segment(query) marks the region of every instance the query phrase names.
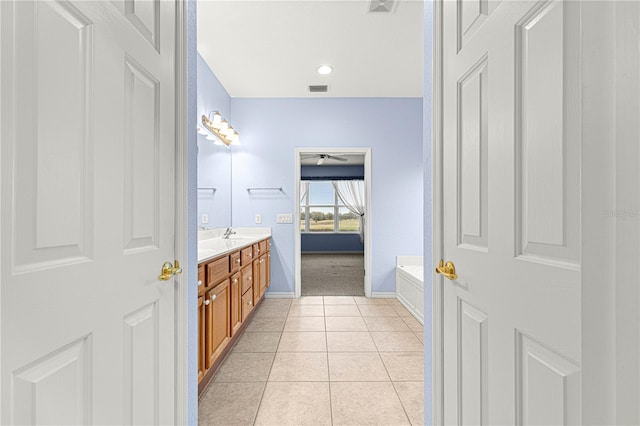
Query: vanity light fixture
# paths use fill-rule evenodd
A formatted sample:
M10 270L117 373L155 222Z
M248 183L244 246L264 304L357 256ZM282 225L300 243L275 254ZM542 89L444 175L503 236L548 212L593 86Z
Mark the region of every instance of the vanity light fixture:
M202 127L198 126L198 133L203 134L200 130L204 130L207 140L213 140L216 145L219 142L227 146L232 145L239 145L239 135L227 121L221 117L220 113L216 111L213 115L213 119L210 119L209 116L202 115Z
M322 75L326 75L330 74L333 70L333 68L329 65L325 65L327 64L323 65L322 65L317 68L317 73Z

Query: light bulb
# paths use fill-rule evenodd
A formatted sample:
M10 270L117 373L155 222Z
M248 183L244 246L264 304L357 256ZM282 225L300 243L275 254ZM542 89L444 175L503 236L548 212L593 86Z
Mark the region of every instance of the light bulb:
M223 119L221 122L219 129L220 133L224 135L227 131L229 127L228 123L227 121Z
M233 133L228 136L228 140L230 140L231 144L234 145L239 145L239 133L236 131L233 132Z
M214 114L213 118L212 125L215 129L219 129L222 122L222 118L219 112L217 110Z

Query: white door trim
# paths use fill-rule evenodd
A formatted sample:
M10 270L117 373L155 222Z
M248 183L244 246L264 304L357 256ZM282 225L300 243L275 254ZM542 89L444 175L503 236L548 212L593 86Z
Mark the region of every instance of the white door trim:
M364 285L365 295L371 298L371 271L372 239L371 178L372 163L371 156L371 148L339 148L324 147L320 148L295 148L295 160L294 187L295 191L294 206L294 213L295 269L295 298L301 297L301 248L300 225L300 169L301 165L300 158L300 154L311 154L321 152L329 152L339 154L364 154L365 158L364 163L365 197L365 227L364 260L365 270Z
M443 55L442 50L442 18L443 0L435 0L433 6L433 66L432 73L433 79L432 92L432 153L433 181L432 185L433 203L432 218L433 222L432 229L433 242L432 251L432 265L437 265L444 251L443 228L443 174L442 101L443 85L442 70ZM431 425L443 425L444 400L443 337L443 277L432 270L432 330L432 414Z
M175 257L185 266L181 275L175 278L174 314L175 332L175 397L174 408L175 424L188 424L189 376L189 359L190 337L188 332L189 328L189 305L195 303L194 297L190 297L189 284L192 280L189 266L188 247L188 193L188 172L189 168L188 147L188 103L187 72L188 28L187 15L188 1L176 1L176 46L175 53L176 71L175 75L176 105L175 129L176 133L175 172L176 176L175 183Z

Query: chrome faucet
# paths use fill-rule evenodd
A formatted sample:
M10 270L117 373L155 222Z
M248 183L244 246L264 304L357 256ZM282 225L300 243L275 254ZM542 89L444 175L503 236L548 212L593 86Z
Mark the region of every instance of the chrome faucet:
M230 236L237 233L234 230L233 232L231 227L227 228L223 236L222 235L222 239L229 239Z

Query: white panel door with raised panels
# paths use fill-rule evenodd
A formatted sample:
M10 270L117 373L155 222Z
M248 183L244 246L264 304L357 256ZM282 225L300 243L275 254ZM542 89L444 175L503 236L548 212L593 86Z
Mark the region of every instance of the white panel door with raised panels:
M162 263L174 260L175 45L175 3L167 1L114 0L97 2L75 1L3 1L0 5L1 254L1 420L2 424L145 424L174 423L174 282L157 280Z
M580 182L580 2L459 0L443 2L443 258L455 263L458 280L443 279L444 369L444 423L472 425L489 424L558 425L580 422L580 269L579 246L580 214L579 186Z

